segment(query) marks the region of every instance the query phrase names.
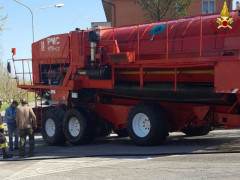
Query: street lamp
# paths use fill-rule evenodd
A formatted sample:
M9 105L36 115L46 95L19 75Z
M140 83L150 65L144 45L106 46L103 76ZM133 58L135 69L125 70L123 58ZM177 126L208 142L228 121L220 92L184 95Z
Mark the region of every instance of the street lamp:
M60 8L64 6L64 4L56 4L55 7Z
M33 11L31 8L24 4L16 0L14 0L15 2L25 7L30 11L32 18L32 29L33 43L35 42L34 37L34 14L37 10L51 8L60 8L64 6L64 4L58 4L50 6L35 8Z

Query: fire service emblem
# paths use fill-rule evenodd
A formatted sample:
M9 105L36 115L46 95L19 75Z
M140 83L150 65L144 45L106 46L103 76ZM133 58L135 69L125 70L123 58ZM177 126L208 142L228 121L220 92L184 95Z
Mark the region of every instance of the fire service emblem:
M220 15L221 18L217 18L217 21L215 21L219 24L218 29L222 28L220 27L224 28L228 28L232 29L233 28L229 25L233 23L233 18L230 18L230 17L226 1L225 0L223 8Z
M235 31L239 25L239 20L238 18L234 26L234 18L230 16L227 5L226 1L225 0L223 7L223 8L220 14L220 18L217 18L216 22L214 19L210 20L212 29L221 34L228 34ZM234 16L234 17L236 16L237 17L238 16L237 12Z

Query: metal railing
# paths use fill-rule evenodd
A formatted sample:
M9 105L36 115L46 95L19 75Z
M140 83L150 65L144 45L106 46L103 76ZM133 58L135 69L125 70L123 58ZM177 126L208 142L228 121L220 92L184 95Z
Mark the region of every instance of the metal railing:
M15 78L17 81L17 85L33 85L33 75L31 66L32 62L32 60L30 59L15 59L14 58L7 60L10 62L12 62L14 68ZM19 67L22 67L22 71L20 71L21 68Z

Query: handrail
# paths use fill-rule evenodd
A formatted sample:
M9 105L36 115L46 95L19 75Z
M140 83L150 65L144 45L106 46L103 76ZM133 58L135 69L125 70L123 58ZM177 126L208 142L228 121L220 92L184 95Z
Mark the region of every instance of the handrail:
M30 84L33 85L33 72L31 71L30 60L32 63L32 60L30 59L13 59L15 58L11 59L13 62L15 74L17 78L17 85L27 85L26 82L26 76L24 75L28 75L29 76ZM50 70L47 72L42 72L41 66L42 64L42 60L41 58L39 62L40 66L40 83L42 83L42 76L43 74L47 74L51 76L53 75L54 74L59 74L60 76L60 84L62 84L61 73L62 75L63 70L66 65L67 61L69 60L69 56L68 56L65 61L64 65L59 67L62 69L58 72L52 72L52 59L48 59L50 60ZM19 72L16 67L16 62L18 62L22 64L22 70L23 71ZM18 75L22 75L22 82L21 84L21 80ZM64 59L62 58L52 58L55 59ZM27 64L23 63L26 62L27 62ZM27 71L26 69L27 66ZM52 79L51 77L49 78Z
M128 41L135 30L136 32L137 27L134 27L132 31L130 32L128 37L127 39Z
M168 47L169 43L168 36L168 22L167 20L166 27L166 63L168 60Z
M140 33L139 28L140 30L140 25L138 25L138 32L137 36L138 40L137 38L138 46L136 47L138 47L137 51L139 52L137 52L138 56L138 61L140 58Z
M14 59L13 56L11 60L13 61L13 62L15 74L16 75L17 85L20 85L20 81L17 75L22 75L23 78L22 81L23 82L22 85L26 85L26 82L25 75L29 75L30 79L30 83L31 85L33 84L32 79L32 71L30 70L30 66L29 61L33 61L30 59ZM18 72L16 66L16 64L14 63L19 62L22 64L23 71L22 72ZM25 67L23 66L25 66L24 62L27 62L28 71L25 72Z
M202 25L202 16L200 16L200 50L199 54L200 53L199 55L201 58L202 54L202 30L203 32Z

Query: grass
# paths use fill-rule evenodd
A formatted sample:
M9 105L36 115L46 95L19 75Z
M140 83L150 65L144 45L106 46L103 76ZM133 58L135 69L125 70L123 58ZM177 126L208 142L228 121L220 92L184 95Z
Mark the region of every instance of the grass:
M35 93L30 92L28 95L28 102L34 102L35 100ZM9 107L11 105L7 103L3 103L1 107L0 112L5 111L5 109Z
M35 100L35 93L30 92L29 94L28 92L28 102L34 102Z
M4 111L8 106L9 108L9 104L7 103L3 103L5 104L2 104L0 111L0 112Z

